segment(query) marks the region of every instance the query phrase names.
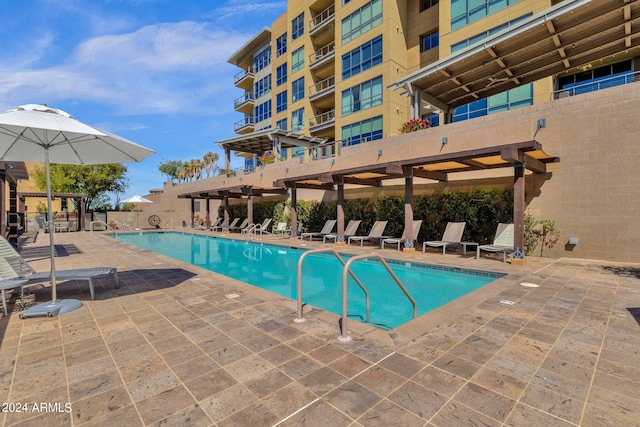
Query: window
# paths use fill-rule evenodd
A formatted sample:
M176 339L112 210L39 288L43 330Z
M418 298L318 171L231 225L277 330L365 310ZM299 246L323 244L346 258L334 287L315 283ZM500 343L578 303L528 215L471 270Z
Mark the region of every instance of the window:
M295 158L299 158L303 160L304 160L305 156L305 151L306 151L304 147L292 147L291 150L292 156L291 154L292 159Z
M342 127L342 146L354 145L365 142L382 139L383 135L382 124L382 116L378 116L373 118Z
M278 86L283 84L287 82L287 63L284 63L276 68L276 85Z
M272 114L272 102L273 101L269 100L255 107L254 112L255 119L256 123L270 118Z
M254 95L256 99L264 95L269 93L271 90L271 73L254 83Z
M286 110L287 108L287 92L286 90L276 95L276 112L278 113Z
M436 31L431 33L420 36L420 52L424 52L433 48L437 47L439 44L439 33L440 32Z
M529 13L500 25L457 43L451 46L451 51L452 53L456 52L477 42L483 40L496 33L512 26L525 19L529 18L533 14Z
M292 82L292 95L291 102L293 103L299 100L304 98L304 77L301 78Z
M343 45L382 23L382 0L371 0L371 1L353 13L342 20L341 32Z
M420 3L420 12L422 12L438 4L439 2L439 0L421 0Z
M286 118L284 119L278 120L276 123L276 128L283 130L288 130L288 119Z
M342 56L342 76L343 80L347 78L355 75L372 67L381 63L382 61L382 36L379 36L374 39L366 43Z
M271 47L267 46L255 55L253 61L254 68L254 72L261 70L267 66L271 63Z
M485 98L473 102L460 107L455 108L452 122L456 122L478 117L531 105L533 104L533 85L531 83Z
M292 74L304 68L304 46L303 46L292 53L292 59L291 57L292 67Z
M359 85L353 87L342 92L342 117L358 111L367 109L382 104L382 75L371 80L364 82Z
M193 208L194 206L194 212L200 212L201 208L200 207L200 201L194 201Z
M250 158L245 158L244 165L244 170L247 172L251 172L255 171L256 166L257 162L256 156L254 156Z
M429 121L430 125L430 127L438 127L440 122L440 115L438 114L433 113L433 114L424 115L422 118Z
M521 0L451 0L451 31L454 31L494 13L499 11L520 1Z
M303 130L304 128L304 108L302 108L292 112L292 125L291 130L294 131Z
M304 12L297 17L292 20L292 30L291 34L292 40L295 40L304 34Z
M278 57L282 55L287 52L287 33L284 33L276 39L276 57Z
M632 60L621 62L592 69L560 78L558 80L559 88L572 95L580 94L629 83L634 80L633 71Z

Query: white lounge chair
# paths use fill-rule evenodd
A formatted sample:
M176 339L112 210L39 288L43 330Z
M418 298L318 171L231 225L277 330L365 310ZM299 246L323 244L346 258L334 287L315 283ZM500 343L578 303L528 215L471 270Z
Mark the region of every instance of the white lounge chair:
M487 245L481 245L477 247L476 258L479 259L481 250L492 252L503 252L503 262L506 262L507 254L514 251L514 224L500 223L499 222L493 244Z
M23 280L24 284L14 287L16 288L20 287L22 292L22 286L36 283L45 282L50 280L50 271L42 272L36 272L20 255L5 238L0 237L0 281L0 288L3 286L2 281L6 282L6 279L19 280ZM89 285L91 300L95 299L94 279L113 275L116 287L119 288L119 284L116 267L94 267L88 268L61 270L56 270L56 279L60 281L72 280L83 281L87 281ZM6 302L4 299L4 288L2 293L3 301L3 307L6 308Z
M371 228L370 233L366 236L350 236L348 239L348 244L351 244L352 241L359 241L362 247L364 241L370 241L378 239L383 239L388 237L382 236L386 227L388 221L376 221Z
M400 250L400 245L407 240L406 236L407 232L406 227L402 235L400 238L390 238L382 239L381 244L383 250L385 244L397 244L397 249ZM413 241L416 241L419 233L422 222L422 220L414 220L412 225L413 235Z
M244 229L249 225L248 220L248 218L245 218L239 226L235 226L235 225L229 227L229 231L236 231L240 232Z
M246 226L241 232L244 234L269 233L268 228L272 220L271 218L267 218L260 224L258 224L252 223Z
M305 237L309 237L309 241L312 241L313 237L323 237L326 235L331 233L337 222L337 220L327 220L324 225L320 232L305 232L300 234L300 239L304 239Z
M360 224L362 220L350 220L345 229L342 237L348 238L355 235ZM338 236L337 234L328 234L322 237L325 244L327 239L336 241Z
M218 226L212 227L212 231L214 231L217 229L221 229L219 230L224 231L224 219ZM239 219L240 218L234 218L229 225L229 228L234 227L238 223Z
M447 246L451 245L456 246L461 244L462 237L466 223L467 222L448 222L443 235L442 240L438 241L429 241L423 242L423 252L425 254L427 246L434 247L442 247L442 254L444 255L446 251Z

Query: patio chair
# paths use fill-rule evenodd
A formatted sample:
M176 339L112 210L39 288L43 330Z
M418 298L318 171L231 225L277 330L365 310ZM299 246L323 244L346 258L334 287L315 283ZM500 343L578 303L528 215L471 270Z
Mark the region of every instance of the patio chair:
M244 229L249 225L248 220L248 218L245 218L239 226L229 226L229 231L236 231L240 232Z
M312 241L313 237L323 237L326 235L331 233L337 222L337 220L327 220L324 225L320 232L305 232L300 234L299 238L303 240L305 237L309 237L309 241Z
M344 231L343 237L347 238L355 235L360 224L362 220L350 220L350 221ZM327 239L337 241L337 234L329 234L322 237L325 244Z
M378 239L383 239L388 237L382 236L386 227L388 221L376 221L373 225L368 235L366 236L352 236L348 237L348 244L351 244L352 241L359 241L361 246L363 246L364 241L372 241Z
M22 292L22 286L49 281L51 277L50 271L42 272L36 272L20 255L4 237L0 237L0 278L22 279L26 282L20 286ZM113 275L116 287L120 288L117 273L116 267L92 267L85 268L62 270L56 270L56 280L61 281L73 280L80 281L87 281L89 285L91 300L95 299L94 279ZM2 301L6 306L6 301Z
M436 241L429 241L423 242L423 248L422 252L425 253L427 246L434 247L442 247L442 254L444 255L446 251L447 246L451 245L456 246L461 244L462 236L467 222L448 222L443 235L442 240Z
M214 231L217 229L223 230L225 226L224 224L224 220L223 220L217 225L219 226L212 227L212 231ZM235 218L230 222L229 227L229 228L234 227L238 223L239 219L240 218Z
M208 228L208 230L213 231L218 228L221 228L223 224L224 218L220 217L217 217L215 221L211 223L211 224Z
M288 233L290 233L290 230L289 230L286 222L280 222L278 223L273 225L271 233L275 235L275 234L279 233L283 236Z
M402 235L400 238L390 238L382 239L381 244L383 250L385 244L397 244L397 249L400 250L400 245L407 240L406 236L407 232L406 227ZM416 241L419 233L422 222L422 220L414 220L412 225L413 235L413 241Z
M507 254L514 251L514 224L499 223L496 232L493 244L487 245L481 245L477 247L476 258L479 259L481 250L492 252L503 252L503 262L506 262Z

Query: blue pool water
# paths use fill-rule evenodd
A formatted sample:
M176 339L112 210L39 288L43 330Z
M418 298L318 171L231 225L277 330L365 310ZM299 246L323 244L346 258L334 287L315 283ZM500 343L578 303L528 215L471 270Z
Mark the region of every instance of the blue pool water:
M293 299L297 299L297 263L304 250L282 246L174 232L140 233L111 235L117 239L183 261L282 295ZM497 273L458 269L451 269L424 264L387 261L417 303L418 315L426 313L459 297L479 288L501 276ZM379 261L373 260L363 260L352 264L352 270L370 293L371 303L370 322L383 328L394 328L412 319L414 308ZM342 266L333 254L312 254L305 258L303 269L303 302L341 315L342 307ZM351 318L363 321L367 318L364 294L353 279L349 279L349 302L348 313Z

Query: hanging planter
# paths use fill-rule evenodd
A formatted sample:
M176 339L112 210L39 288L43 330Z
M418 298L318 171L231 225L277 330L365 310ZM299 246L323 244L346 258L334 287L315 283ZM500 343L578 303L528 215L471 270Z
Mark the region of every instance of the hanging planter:
M403 124L401 128L397 129L401 133L408 133L424 129L430 128L430 121L423 119L412 119L407 122Z

